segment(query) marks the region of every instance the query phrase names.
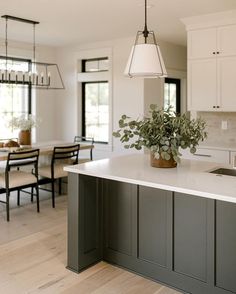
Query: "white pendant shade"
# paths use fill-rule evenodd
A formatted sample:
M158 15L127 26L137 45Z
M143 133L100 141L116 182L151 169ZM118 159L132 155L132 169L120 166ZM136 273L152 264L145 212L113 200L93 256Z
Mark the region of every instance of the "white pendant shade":
M167 73L163 59L161 53L159 46L154 44L147 44L138 44L133 46L126 66L124 74L131 77L166 77Z

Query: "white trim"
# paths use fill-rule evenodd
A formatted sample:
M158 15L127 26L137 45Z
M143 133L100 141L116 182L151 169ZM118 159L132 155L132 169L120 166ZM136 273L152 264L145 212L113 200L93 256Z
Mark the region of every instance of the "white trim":
M86 73L88 72L78 73L77 78L78 76L78 82L86 82L103 81L108 81L110 79L110 75L109 71L105 71L107 72L92 72Z
M236 10L228 10L230 11L218 12L220 13L209 14L197 16L182 18L181 21L185 24L186 28L187 31L197 29L214 27L219 26L229 25L232 24L236 24Z

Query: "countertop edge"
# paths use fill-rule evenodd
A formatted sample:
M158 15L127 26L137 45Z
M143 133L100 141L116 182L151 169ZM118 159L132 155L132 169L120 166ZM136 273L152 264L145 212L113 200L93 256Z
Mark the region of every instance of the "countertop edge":
M233 203L236 203L236 199L235 197L225 196L223 195L210 193L202 191L178 187L170 185L166 185L157 183L149 182L140 180L136 180L128 178L124 178L119 176L107 175L105 174L99 175L95 173L79 170L68 166L64 168L65 171L78 174L90 176L100 178L117 181L128 183L136 185L140 185L148 187L160 189L179 193L187 194L200 197L205 198Z

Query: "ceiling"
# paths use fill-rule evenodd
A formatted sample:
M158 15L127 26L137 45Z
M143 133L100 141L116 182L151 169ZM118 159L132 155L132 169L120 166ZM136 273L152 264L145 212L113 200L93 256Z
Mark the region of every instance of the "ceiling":
M0 7L1 15L7 14L19 17L36 20L41 22L36 29L36 41L40 44L55 46L64 46L126 37L135 36L137 30L143 29L144 0L19 0L0 0ZM184 25L181 23L180 18L223 11L236 9L236 0L148 0L148 4L155 7L148 9L148 27L156 32L157 38L178 44L186 45L186 35ZM12 21L9 21L8 31L9 39L32 42L32 28L30 25ZM5 24L3 18L0 21L0 37L4 37Z

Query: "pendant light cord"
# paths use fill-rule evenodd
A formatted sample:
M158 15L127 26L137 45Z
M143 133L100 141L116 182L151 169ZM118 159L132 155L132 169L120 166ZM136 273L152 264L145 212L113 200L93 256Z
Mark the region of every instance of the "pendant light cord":
M143 34L145 41L145 45L147 43L147 39L149 34L149 32L147 28L147 0L145 0L145 22Z

